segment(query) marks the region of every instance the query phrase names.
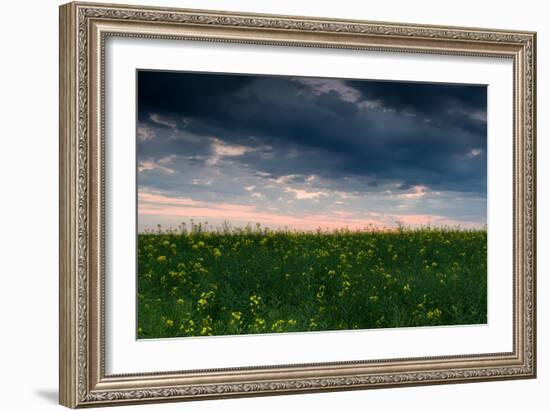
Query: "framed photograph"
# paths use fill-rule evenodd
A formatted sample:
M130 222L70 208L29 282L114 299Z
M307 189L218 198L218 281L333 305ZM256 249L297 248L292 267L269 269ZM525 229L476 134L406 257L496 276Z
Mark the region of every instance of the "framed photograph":
M536 200L535 195L535 32L526 32L84 3L70 3L60 7L60 404L73 407L282 394L525 378L536 376L535 259Z

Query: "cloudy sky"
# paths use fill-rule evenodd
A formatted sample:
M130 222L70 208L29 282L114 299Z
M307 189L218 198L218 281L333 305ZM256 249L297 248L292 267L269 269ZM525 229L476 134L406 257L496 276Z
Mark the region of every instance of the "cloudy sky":
M409 225L458 225L469 228L486 225L486 144L486 87L482 86L315 78L146 71L138 71L137 161L138 173L138 229L175 226L191 219L219 226L225 220L236 226L259 223L266 227L305 230L340 228L393 227L399 222Z

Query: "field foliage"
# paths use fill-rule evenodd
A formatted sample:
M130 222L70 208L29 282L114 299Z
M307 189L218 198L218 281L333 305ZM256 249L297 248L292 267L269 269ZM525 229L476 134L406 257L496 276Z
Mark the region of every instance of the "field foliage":
M487 242L485 230L465 230L445 228L399 229L390 231L276 232L263 229L227 229L216 232L203 230L199 224L189 231L161 231L138 234L138 338L145 338L358 329L486 323L487 293Z

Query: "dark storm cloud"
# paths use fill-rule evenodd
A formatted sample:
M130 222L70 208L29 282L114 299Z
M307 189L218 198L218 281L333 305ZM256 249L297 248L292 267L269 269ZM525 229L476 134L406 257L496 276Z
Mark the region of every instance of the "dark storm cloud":
M286 175L321 176L326 185L333 181L335 187L341 187L346 176L354 182L354 190L367 192L390 182L396 182L402 191L420 185L436 190L486 194L486 87L480 86L430 84L394 82L179 73L141 71L138 75L138 120L142 135L138 148L139 161L151 161L175 154L206 168L213 166L218 158L228 159L268 180ZM162 188L170 184L166 179L149 176L146 181L148 186Z
M346 81L360 92L363 98L371 100L381 99L386 106L402 111L422 113L429 116L444 113L450 110L462 109L466 111L473 110L484 110L486 106L486 96L485 87L480 86L452 85L429 83L405 82L377 81Z

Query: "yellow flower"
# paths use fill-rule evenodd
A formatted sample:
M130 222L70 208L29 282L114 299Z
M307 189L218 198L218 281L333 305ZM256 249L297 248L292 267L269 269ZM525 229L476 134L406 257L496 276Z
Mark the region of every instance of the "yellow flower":
M170 319L166 319L165 323L167 327L172 327L174 325L174 321Z
M167 260L166 256L158 256L157 259L158 262L161 263L165 263Z
M218 248L214 248L213 251L213 253L214 257L218 258L222 255L220 250Z
M442 312L439 308L435 308L433 309L428 311L427 314L426 313L428 319L438 319L441 317L442 313Z
M278 320L272 324L271 329L272 331L277 332L282 332L285 321L281 319L282 320Z
M187 334L193 334L195 330L195 324L193 320L189 320L188 322L188 326L186 330L185 330ZM183 329L183 325L179 328L182 329Z
M184 300L180 298L178 299L177 300L177 304L181 305L184 304Z
M265 325L265 320L261 318L259 318L259 317L255 319L255 324L260 327L266 326Z
M202 292L198 301L197 302L197 308L200 310L206 307L211 299L213 299L215 295L215 291L210 291L208 292Z
M212 335L212 331L211 327L209 327L205 326L207 327L202 327L200 333L202 335Z
M261 297L255 294L249 297L250 305L252 308L258 307L261 303L262 300Z
M316 298L319 303L322 303L323 301L325 286L323 285L321 285L318 290L317 295L316 293Z

